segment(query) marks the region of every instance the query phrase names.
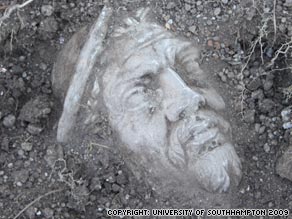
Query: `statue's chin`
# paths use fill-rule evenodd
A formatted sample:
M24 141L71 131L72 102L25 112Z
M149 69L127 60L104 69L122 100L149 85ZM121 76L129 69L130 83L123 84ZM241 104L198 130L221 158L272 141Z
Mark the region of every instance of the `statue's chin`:
M206 154L199 158L194 165L195 176L198 181L205 190L212 192L226 192L230 186L231 180L234 184L238 184L241 178L241 166L240 161L238 157L235 152L234 148L230 144L225 144L224 146L218 147Z

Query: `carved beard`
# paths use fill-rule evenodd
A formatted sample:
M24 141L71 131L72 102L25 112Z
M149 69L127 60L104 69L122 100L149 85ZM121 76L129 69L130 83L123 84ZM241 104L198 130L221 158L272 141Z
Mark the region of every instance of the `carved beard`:
M218 115L211 111L200 110L189 116L188 116L179 122L175 128L171 132L168 150L166 155L171 163L177 168L181 169L185 169L185 173L191 177L193 176L203 187L209 191L227 191L230 185L230 181L233 180L237 184L241 177L241 166L240 161L233 147L226 138L229 133L229 124Z

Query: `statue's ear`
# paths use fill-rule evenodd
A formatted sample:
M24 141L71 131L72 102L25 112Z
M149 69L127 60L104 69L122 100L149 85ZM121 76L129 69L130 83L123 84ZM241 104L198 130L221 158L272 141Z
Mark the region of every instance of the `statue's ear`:
M63 104L68 89L73 75L75 72L77 62L82 48L84 44L89 31L89 26L86 26L73 35L70 40L66 44L57 57L56 61L53 68L52 75L52 85L54 94Z

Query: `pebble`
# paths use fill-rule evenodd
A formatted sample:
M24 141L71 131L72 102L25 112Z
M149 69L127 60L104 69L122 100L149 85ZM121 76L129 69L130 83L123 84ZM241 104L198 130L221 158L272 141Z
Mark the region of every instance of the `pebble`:
M54 10L53 6L49 5L43 5L41 8L41 13L45 16L51 16L53 14Z
M197 34L197 27L194 25L193 25L189 27L189 31L194 34Z
M28 152L32 150L33 144L28 142L23 142L22 144L21 142L21 147L24 151L28 151Z
M31 219L34 219L35 218L35 214L36 210L34 207L29 207L25 212L26 216Z
M20 149L20 150L17 151L17 154L20 156L18 157L23 157L24 155L24 151Z
M222 8L219 7L215 8L214 13L215 16L217 16L221 13L221 9Z
M255 119L255 110L247 110L244 115L244 121L250 123L254 123Z
M40 66L40 69L45 71L47 69L47 65L44 63L40 63L39 68Z
M58 24L56 20L54 19L56 18L50 17L48 18L47 18L41 22L41 26L40 24L42 30L46 32L51 32L53 33L57 31L58 29Z
M258 133L260 129L260 125L261 124L257 123L255 125L255 132L257 132Z
M22 184L26 182L28 180L29 176L29 171L25 169L21 169L23 170L16 171L12 173L12 174L14 178L15 182L21 182Z
M223 5L224 4L227 4L228 2L228 0L222 0Z
M172 9L177 5L173 2L169 2L166 7L168 9Z
M190 11L191 9L191 5L187 4L185 4L185 9L186 11Z
M212 21L211 20L207 20L207 25L210 25L208 26L212 25Z
M3 121L3 125L8 128L10 128L14 126L16 119L17 118L13 115L11 114L9 115L5 117L4 117Z
M50 147L49 145L46 151L46 154L44 158L49 166L52 167L54 167L56 161L59 160L64 159L63 150L63 148L59 145L51 145Z
M259 108L262 113L267 113L272 112L272 110L276 105L274 101L270 99L265 99L259 104Z
M117 192L120 190L120 186L115 183L112 185L112 191Z
M266 80L263 85L265 91L266 91L270 90L273 86L273 81L271 80Z
M100 190L102 188L100 180L98 177L93 177L95 178L92 178L90 185L90 190L93 191L95 190L96 191Z
M218 75L220 78L222 82L226 82L227 81L227 77L225 76L223 72L219 72Z
M267 127L264 126L260 127L259 132L259 134L263 134L265 132L266 128Z
M267 143L265 144L264 145L264 151L267 153L271 152L270 151L270 147Z
M24 61L26 57L24 56L20 56L19 59L19 61L23 62Z
M252 91L254 91L258 89L262 84L261 80L257 77L258 78L253 79L247 86L248 89Z
M264 93L262 89L259 89L253 92L252 93L251 95L252 99L257 100L262 100L264 97Z
M37 125L33 124L29 124L27 128L27 130L30 134L35 135L37 135L42 132L43 128Z
M116 179L116 182L120 185L125 185L127 183L127 179L125 175L123 174L119 174Z
M213 45L213 40L209 39L207 42L207 46L213 48L214 44Z

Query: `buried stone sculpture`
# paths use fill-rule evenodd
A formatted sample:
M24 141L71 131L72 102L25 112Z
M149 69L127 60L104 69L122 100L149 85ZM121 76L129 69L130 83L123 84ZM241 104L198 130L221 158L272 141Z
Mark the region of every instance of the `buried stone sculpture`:
M61 142L74 141L74 136L78 136L84 131L83 127L89 126L95 122L100 111L107 114L111 128L117 137L121 152L128 151L132 155L124 159L132 163L133 168L141 168L147 170L153 182L167 181L176 186L182 186L186 181L191 186L197 184L209 191L216 192L226 191L232 183L237 184L241 177L241 164L230 140L230 125L217 113L225 109L224 99L211 87L205 73L198 66L199 51L191 42L180 38L153 21L149 15L149 9L141 9L133 16L128 16L109 27L112 10L106 6L102 11L98 19L90 28L86 27L75 34L62 51L54 67L53 76L53 85L55 94L59 97L63 104L62 114L58 123L57 140Z

